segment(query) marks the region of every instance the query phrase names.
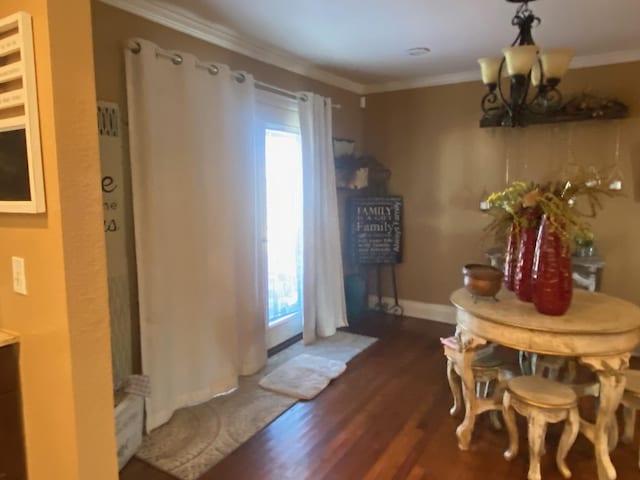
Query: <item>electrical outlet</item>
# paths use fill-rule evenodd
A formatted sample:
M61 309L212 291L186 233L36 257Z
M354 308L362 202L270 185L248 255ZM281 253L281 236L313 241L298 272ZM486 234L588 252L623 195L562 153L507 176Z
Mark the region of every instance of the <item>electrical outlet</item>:
M25 273L25 269L24 258L18 257L12 257L13 284L13 288L15 292L23 295L27 295L26 278Z

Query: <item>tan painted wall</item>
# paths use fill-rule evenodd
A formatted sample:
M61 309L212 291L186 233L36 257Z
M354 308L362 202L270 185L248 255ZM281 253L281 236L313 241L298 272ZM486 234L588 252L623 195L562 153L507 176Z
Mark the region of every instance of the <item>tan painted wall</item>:
M480 82L469 83L378 94L369 96L365 113L365 149L392 169L391 192L405 197L405 261L398 269L400 298L446 305L450 292L461 285L461 265L474 261L483 261L483 251L492 243L483 238L482 230L488 218L477 209L482 193L503 188L508 164L509 179L540 180L556 176L567 161L570 142L577 164L600 167L614 163L616 138L620 134L620 162L624 173L626 197L606 201L605 209L593 223L598 248L607 260L603 281L604 292L640 303L640 151L640 84L636 80L640 74L640 62L571 71L561 86L566 98L573 92L586 91L617 97L631 106L632 118L611 122L591 122L529 127L525 129L480 129L477 124L481 115L480 101L485 89Z
M30 480L58 480L115 479L117 475L113 411L104 243L102 230L99 174L91 41L90 7L89 0L3 0L0 4L0 17L22 10L33 15L34 35L47 213L38 215L0 214L0 327L20 334L20 362L28 469ZM28 296L20 296L11 291L11 255L25 257Z
M233 69L242 70L252 73L256 79L293 91L312 91L332 98L333 102L341 105L342 109L333 111L334 136L352 139L356 141L357 150L362 150L363 112L359 106L359 96L261 62L216 46L146 20L96 1L93 1L93 22L97 96L99 100L115 102L119 104L122 112L126 117L126 98L124 56L123 50L129 38L140 37L154 42L163 48L183 51L192 53L202 60L209 60L230 65ZM132 301L134 318L132 347L134 360L133 371L139 371L139 332L137 324L137 294L132 290ZM130 265L134 265L134 253L133 232L129 228L128 237ZM128 189L126 193L127 213L127 224L132 226L131 193ZM125 181L130 186L130 168L128 159L125 159ZM135 272L132 266L130 273L131 285L136 286Z

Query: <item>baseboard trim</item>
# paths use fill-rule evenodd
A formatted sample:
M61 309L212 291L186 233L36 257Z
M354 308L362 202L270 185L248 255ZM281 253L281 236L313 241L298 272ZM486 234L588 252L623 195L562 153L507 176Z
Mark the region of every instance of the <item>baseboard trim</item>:
M420 319L430 320L453 325L456 325L456 316L455 307L449 305L437 304L415 301L411 300L399 299L398 302L403 309L403 315ZM393 297L382 297L382 303L390 307L394 305L395 301ZM378 297L374 295L369 295L368 302L370 307L374 307L378 302Z

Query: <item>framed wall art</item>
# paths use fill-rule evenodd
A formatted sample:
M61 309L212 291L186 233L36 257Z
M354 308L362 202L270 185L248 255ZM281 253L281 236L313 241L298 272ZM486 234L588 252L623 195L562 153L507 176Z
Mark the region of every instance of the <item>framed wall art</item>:
M27 213L39 213L45 211L45 205L36 86L31 18L28 13L20 12L0 20L0 212Z

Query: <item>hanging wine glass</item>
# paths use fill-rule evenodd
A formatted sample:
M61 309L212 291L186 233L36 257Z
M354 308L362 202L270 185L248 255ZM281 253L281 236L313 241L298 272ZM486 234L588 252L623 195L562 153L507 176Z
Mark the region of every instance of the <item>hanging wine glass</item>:
M491 209L491 205L489 201L488 202L488 197L489 195L486 189L483 189L480 200L480 209L482 212L486 212L490 210Z
M620 168L617 164L612 171L609 177L607 182L609 190L614 191L621 191L623 186L623 176Z
M602 182L599 174L597 170L594 166L590 166L587 170L587 179L585 185L590 188L594 188L599 186Z
M620 150L620 126L618 123L616 139L615 161L615 165L608 178L607 184L609 190L614 191L618 191L622 190L623 182L623 177L619 162Z

